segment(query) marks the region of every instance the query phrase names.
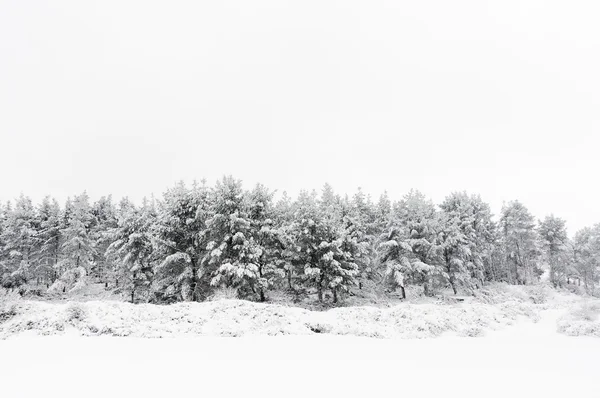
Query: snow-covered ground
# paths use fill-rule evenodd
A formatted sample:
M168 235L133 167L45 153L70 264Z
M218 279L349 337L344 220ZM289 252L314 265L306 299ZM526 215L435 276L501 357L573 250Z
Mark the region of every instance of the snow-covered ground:
M600 355L600 340L590 337L569 337L556 333L556 319L562 310L543 311L540 322L523 321L513 327L489 333L485 338L475 338L446 336L434 339L376 339L363 337L323 335L263 337L205 337L158 339L72 336L33 337L26 335L0 341L2 397L113 397L210 396L311 397L319 396L338 397L521 397L600 396L597 372Z
M0 397L35 397L178 396L292 396L364 397L397 396L426 397L519 397L600 396L597 372L600 355L600 340L596 337L568 337L564 330L596 330L598 302L543 286L521 287L499 285L490 287L464 302L408 302L388 308L348 307L321 312L283 306L228 300L200 303L182 303L170 306L136 305L113 301L50 302L19 300L0 302Z

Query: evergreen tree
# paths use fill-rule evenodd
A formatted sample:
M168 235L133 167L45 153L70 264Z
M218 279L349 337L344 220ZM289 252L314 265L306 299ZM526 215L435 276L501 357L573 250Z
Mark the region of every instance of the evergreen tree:
M394 290L400 287L402 298L406 299L406 290L405 288L408 275L413 272L413 263L411 263L412 253L412 247L406 242L408 237L407 233L396 223L392 222L387 231L380 236L381 242L378 247L381 262L385 268L385 278L388 283Z
M587 227L577 232L574 239L575 259L575 266L581 279L583 279L585 290L590 294L594 294L595 283L598 282L600 263L600 223L592 227Z
M549 276L551 283L555 286L563 286L566 281L566 260L568 240L565 221L553 215L549 215L539 224L539 232L545 257L549 267Z
M34 275L34 267L36 243L35 214L31 199L21 194L15 203L14 208L7 208L5 211L5 219L1 239L3 243L2 263L3 273L1 282L4 287L14 288L24 284Z
M433 295L433 282L435 277L443 274L444 270L440 262L440 248L437 235L439 229L438 218L435 207L431 201L427 200L421 192L411 190L396 207L396 212L400 228L405 231L404 241L410 249L410 267L412 280L423 285L425 295L429 296Z
M159 204L155 233L157 244L157 256L163 261L158 262L155 271L155 293L158 300L176 300L197 301L206 296L209 276L202 264L202 260L207 252L208 233L207 222L209 215L209 191L205 185L199 186L195 185L192 189L188 189L182 181L173 188L168 190Z
M108 233L112 242L106 250L106 258L115 262L117 279L122 281L120 285L120 290L130 297L132 303L136 302L136 297L148 292L151 284L153 275L152 264L154 251L152 230L156 217L156 208L145 199L141 209L136 209L132 207L125 207L119 216L118 225L111 229Z
M251 236L258 250L255 262L258 267L258 280L257 287L259 299L261 302L266 300L265 292L276 285L285 275L285 267L287 263L284 256L285 240L284 233L282 229L275 219L275 211L273 207L273 193L259 183L249 195L249 207L248 214L250 222Z
M500 219L500 228L503 248L507 264L507 273L511 282L518 284L532 283L539 275L539 268L537 262L539 257L538 238L535 228L535 222L534 218L523 204L517 201L513 201L503 206Z
M106 263L106 252L111 243L109 231L117 227L117 220L116 209L112 201L112 195L102 197L93 204L91 211L93 217L90 229L90 236L93 241L95 251L93 273L100 281L105 281L107 271L110 265Z
M440 217L441 227L440 232L442 256L445 267L445 274L455 294L459 286L465 287L469 290L481 286L484 282L485 263L491 257L493 249L493 241L495 226L492 221L489 206L481 200L479 196L469 196L463 192L461 193L454 193L447 197L440 207L442 211Z
M302 192L297 202L297 210L294 221L291 226L291 260L300 276L300 281L307 287L316 287L319 301L323 301L325 289L330 289L333 296L333 301L337 302L339 292L347 292L350 286L356 284L356 277L358 273L358 267L355 260L357 249L356 243L348 233L347 235L333 219L324 217L315 199L316 195Z
M210 241L207 247L208 251L204 261L211 268L216 268L211 282L212 286L224 286L236 289L240 297L246 297L260 295L261 290L261 274L259 264L259 258L264 252L252 236L251 223L248 213L248 204L240 181L229 176L218 181L213 192L212 207L212 217L207 221L207 225L210 230Z
M66 208L67 216L65 228L61 232L64 238L61 248L61 261L57 264L58 272L61 276L59 285L55 283L54 290L62 288L65 292L67 287L78 288L84 283L84 278L89 274L92 267L95 253L92 240L90 236L90 229L93 219L89 202L89 197L85 191L80 195L76 196L72 202L68 200Z
M37 259L37 273L45 279L53 283L58 277L56 267L59 261L61 250L61 211L59 203L54 199L46 196L38 210L39 231L38 235L39 249Z

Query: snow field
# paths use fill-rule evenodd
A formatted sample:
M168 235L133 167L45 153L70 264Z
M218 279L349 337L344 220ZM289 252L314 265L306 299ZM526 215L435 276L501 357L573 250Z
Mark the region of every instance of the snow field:
M268 337L262 336L248 336L240 338L204 337L169 339L151 339L102 337L88 338L71 335L29 338L25 335L0 342L0 372L3 376L3 391L9 396L35 397L39 396L64 397L146 396L151 397L191 395L269 397L313 397L317 396L356 397L412 396L427 397L512 397L537 396L552 397L581 395L593 397L598 390L596 361L600 354L600 341L587 337L574 339L548 331L544 323L522 322L516 327L499 332L491 332L486 338L476 339L446 336L436 339L404 340L325 335Z

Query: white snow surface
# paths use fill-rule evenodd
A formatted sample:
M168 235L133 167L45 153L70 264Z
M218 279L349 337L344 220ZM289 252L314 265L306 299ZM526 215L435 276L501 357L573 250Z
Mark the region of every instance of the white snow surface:
M389 308L358 307L340 308L324 312L231 300L166 306L138 305L116 302L86 302L54 303L31 301L0 302L0 370L3 397L81 397L132 396L157 397L189 395L264 397L366 397L397 396L435 397L521 397L598 396L597 362L600 357L600 339L593 337L571 337L558 333L557 324L568 319L582 320L578 309L582 298L566 294L555 294L548 290L506 287L460 304L407 303Z
M434 339L376 339L363 337L326 335L250 336L235 338L205 336L173 339L157 339L101 337L82 337L72 331L62 335L36 338L26 334L0 341L2 386L3 397L84 397L129 396L162 397L168 396L321 397L367 397L400 396L429 397L530 397L597 396L600 388L597 383L597 361L600 356L600 340L589 337L575 338L557 334L555 326L560 310L543 311L540 322L524 321L503 331L491 332L484 338L468 338L449 335Z

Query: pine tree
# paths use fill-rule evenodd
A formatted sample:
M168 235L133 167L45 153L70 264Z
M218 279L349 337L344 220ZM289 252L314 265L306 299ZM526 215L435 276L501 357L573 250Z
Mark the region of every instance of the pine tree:
M3 243L3 252L1 257L3 265L2 286L12 288L18 287L24 284L34 276L34 265L36 244L35 213L31 199L21 194L15 203L15 207L6 209L3 231L0 239Z
M105 281L107 270L109 266L106 262L106 251L111 243L109 233L113 228L117 227L117 222L116 209L112 202L112 195L102 197L93 204L91 211L93 217L90 229L90 236L93 241L95 251L94 262L94 266L91 271L101 282Z
M154 250L152 230L156 217L156 208L145 199L140 210L133 207L124 207L119 217L117 226L109 230L108 234L112 242L106 250L106 258L115 262L116 266L116 276L121 281L119 290L124 292L129 296L132 303L136 302L136 297L148 292L152 281L153 274L152 265Z
M216 268L211 282L212 286L224 286L236 289L239 297L246 297L260 295L261 288L260 283L261 279L259 263L259 258L264 252L252 236L251 223L248 213L248 204L240 181L228 176L217 182L213 193L212 206L212 217L207 221L207 225L210 230L210 241L207 247L208 251L204 261L211 268Z
M600 264L600 223L592 227L587 227L577 232L574 239L575 259L575 266L581 279L583 279L585 291L592 295L595 293L595 285L598 281Z
M157 256L162 259L155 267L155 285L154 289L158 300L175 300L198 301L207 294L208 280L209 276L202 264L202 260L207 252L208 232L206 221L209 217L209 191L205 185L199 186L195 185L192 189L188 189L182 181L173 188L168 190L159 204L155 233L157 244Z
M440 262L440 248L437 236L439 228L438 223L439 219L434 205L420 192L411 190L396 207L396 212L400 228L404 230L406 235L404 241L410 248L411 255L409 260L411 264L410 269L412 273L411 277L414 281L423 285L425 295L430 297L433 293L433 282L435 277L443 274L444 270Z
M68 288L80 288L85 282L85 277L89 274L92 267L95 252L92 240L89 233L93 219L89 202L89 197L85 191L80 195L76 196L72 202L68 200L66 208L67 213L66 226L61 232L64 238L64 241L61 246L61 260L57 265L60 276L59 281L53 285L53 291L62 288L63 292Z
M532 283L539 275L537 261L539 257L538 238L535 228L535 220L524 205L516 200L503 206L501 214L499 226L501 232L502 244L508 267L507 271L510 281L517 284L523 284Z
M358 273L358 267L355 260L356 251L355 244L351 239L332 218L325 217L319 209L315 194L309 194L303 191L297 201L295 219L290 228L291 244L289 250L291 262L299 275L301 283L306 287L316 287L319 301L323 301L325 289L330 289L335 303L337 301L338 293L348 291L349 287L356 284L356 277Z
M539 232L545 257L549 265L549 273L550 281L555 287L564 285L566 281L566 268L565 266L566 260L568 239L566 229L565 221L553 215L549 215L539 224Z
M385 279L394 290L400 287L402 299L406 299L406 290L405 288L408 277L413 271L413 264L411 263L412 253L412 248L407 242L408 235L397 223L391 222L386 232L382 234L380 238L381 242L378 247L378 251L380 256L380 261L383 265L385 269L384 271Z
M286 260L284 256L285 240L284 233L280 225L275 219L275 211L273 207L273 193L259 183L249 195L249 204L248 215L250 222L251 236L258 249L258 254L254 261L258 267L258 272L259 276L257 284L258 295L261 302L266 300L265 292L276 285L285 275Z
M39 228L38 238L39 248L37 259L37 273L45 279L53 283L58 277L56 269L61 253L61 211L59 203L54 199L46 196L38 210Z

